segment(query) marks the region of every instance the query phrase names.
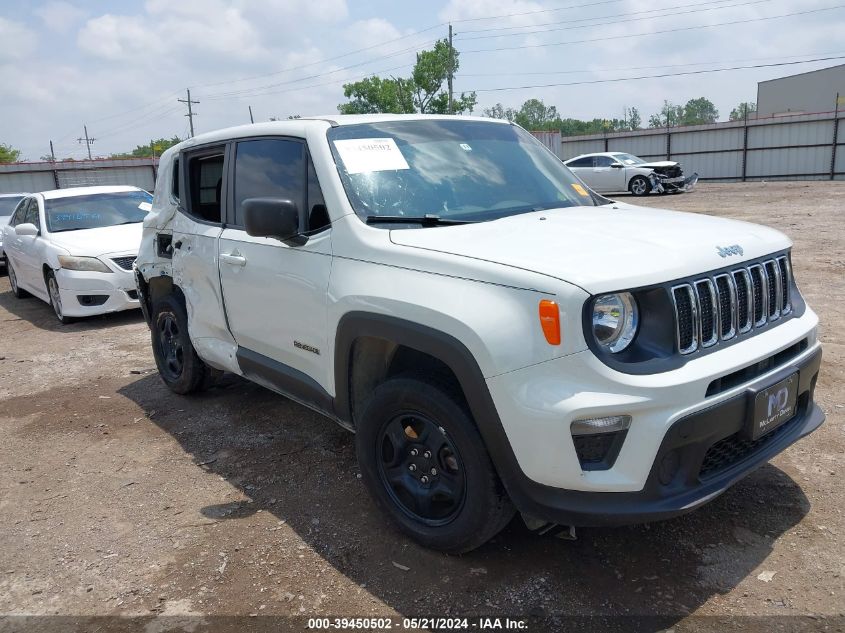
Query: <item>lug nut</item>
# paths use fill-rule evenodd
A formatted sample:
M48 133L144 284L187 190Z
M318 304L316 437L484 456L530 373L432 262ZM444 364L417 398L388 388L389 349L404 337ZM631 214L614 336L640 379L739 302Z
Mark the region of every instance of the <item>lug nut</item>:
M436 476L437 474L437 469L435 468L431 468L430 472L431 474Z
M415 464L410 464L408 468L410 469L408 470L412 472L416 471L417 467Z
M425 484L428 483L429 479L426 475L423 475L420 480L421 482L421 483Z
M423 455L426 459L430 459L431 457L431 452L427 450L426 450Z
M411 456L415 456L418 454L418 450L416 448L412 448L414 449L411 449L410 454Z

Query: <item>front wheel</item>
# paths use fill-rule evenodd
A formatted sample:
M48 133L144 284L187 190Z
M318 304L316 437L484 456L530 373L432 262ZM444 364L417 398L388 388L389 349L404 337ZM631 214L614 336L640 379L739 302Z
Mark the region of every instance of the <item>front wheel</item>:
M480 546L498 533L512 518L515 511L499 479L474 422L459 400L440 387L415 377L402 377L389 380L377 388L365 406L356 430L356 448L363 481L379 507L407 534L426 547L453 553L467 552Z
M64 325L71 323L75 320L65 315L60 293L57 281L54 272L51 270L46 273L46 283L51 306L59 322Z
M635 196L639 197L648 195L651 190L651 184L644 176L636 176L630 181L629 188L630 192Z
M161 378L172 391L179 394L186 394L204 389L209 385L214 372L200 359L192 345L188 332L188 320L184 305L176 296L169 295L155 303L152 310L151 327L151 339L154 357Z

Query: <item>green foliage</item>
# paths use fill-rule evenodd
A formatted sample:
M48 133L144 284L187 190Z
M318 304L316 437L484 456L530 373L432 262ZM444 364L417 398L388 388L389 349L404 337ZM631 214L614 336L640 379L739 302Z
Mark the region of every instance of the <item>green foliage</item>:
M555 106L546 106L542 100L536 99L530 99L525 101L516 115L514 121L527 130L545 130L560 120L557 110Z
M138 146L130 152L126 153L111 154L110 158L150 158L154 156L159 156L167 149L177 144L183 140L177 136L173 136L171 139L163 138L151 141L149 144Z
M742 102L730 112L729 119L732 121L736 121L743 120L747 118L752 118L757 113L757 104L754 102Z
M498 103L493 106L484 110L482 115L489 118L504 119L513 122L515 119L517 111L510 107L506 108L500 103Z
M338 109L341 114L387 113L425 113L444 114L448 113L448 94L445 88L450 70L456 75L459 65L459 53L455 50L450 53L448 42L444 40L437 40L433 49L419 52L410 78L384 78L373 76L343 86L345 97L351 100L338 105ZM472 112L476 104L476 93L453 95L453 112L457 114L465 112Z
M689 100L685 105L677 105L665 100L660 112L652 115L649 119L649 128L673 127L681 125L696 125L714 123L719 119L719 113L712 101L703 97Z
M627 109L626 116L626 127L631 130L640 130L642 123L642 118L637 107L632 107Z
M517 110L505 107L499 103L483 111L484 116L512 121L531 131L560 131L563 136L583 135L599 133L625 131L639 128L641 124L641 118L637 108L627 109L626 120L614 119L595 119L587 121L571 118L562 119L559 115L555 106L546 106L542 100L536 99L529 99Z
M9 145L0 143L0 163L13 163L18 161L20 157L21 151Z

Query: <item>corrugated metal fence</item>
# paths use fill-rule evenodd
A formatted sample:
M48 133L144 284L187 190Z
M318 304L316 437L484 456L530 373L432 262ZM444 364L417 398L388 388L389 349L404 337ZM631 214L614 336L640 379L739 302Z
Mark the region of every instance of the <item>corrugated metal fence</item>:
M71 161L0 164L0 193L23 192L33 192L90 185L132 185L150 191L154 188L158 159L140 158L134 159L104 159Z
M827 113L787 116L697 126L651 129L602 135L562 137L556 132L535 132L536 136L563 160L587 153L613 151L629 152L648 160L673 160L683 163L686 174L697 172L702 180L736 181L773 179L845 179L845 118L842 113Z

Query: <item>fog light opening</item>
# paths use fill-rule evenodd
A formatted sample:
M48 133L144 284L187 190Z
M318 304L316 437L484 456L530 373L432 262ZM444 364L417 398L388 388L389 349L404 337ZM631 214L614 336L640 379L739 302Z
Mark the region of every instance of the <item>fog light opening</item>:
M571 423L571 431L575 449L582 470L587 471L607 470L613 466L624 442L631 420L631 416L625 415L576 420Z

